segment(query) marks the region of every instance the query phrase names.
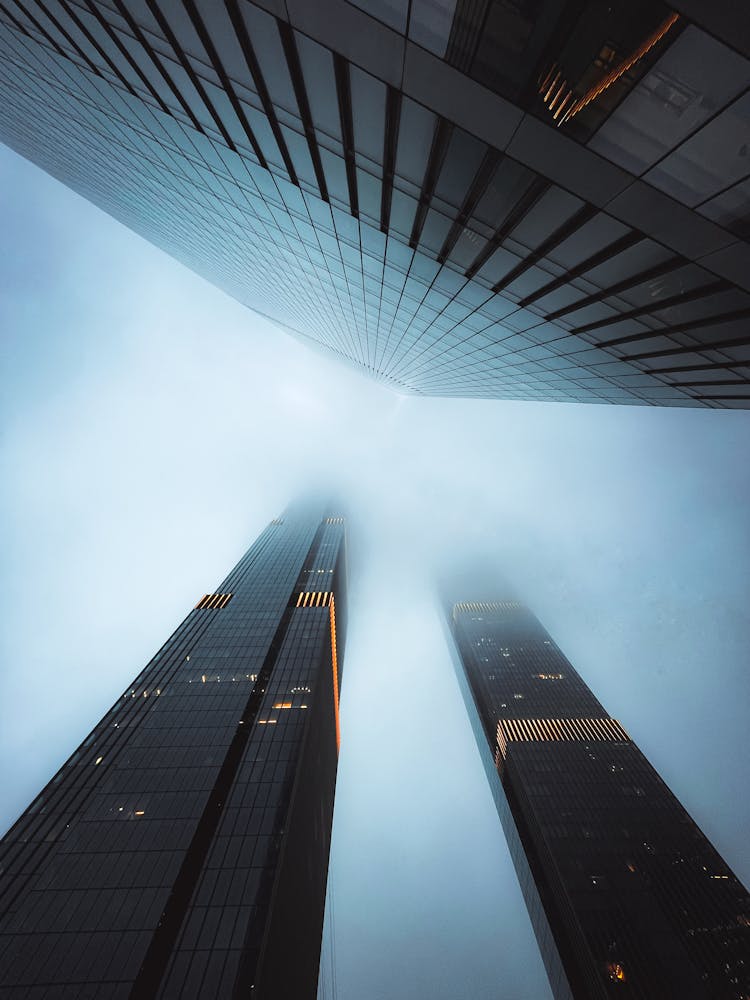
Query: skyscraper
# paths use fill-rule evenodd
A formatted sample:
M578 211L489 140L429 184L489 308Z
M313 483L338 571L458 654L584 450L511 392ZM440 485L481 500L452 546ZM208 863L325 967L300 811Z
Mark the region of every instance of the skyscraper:
M618 996L650 1000L742 1000L750 995L750 899L746 890L616 720L611 718L530 610L513 600L461 602L448 607L449 624L457 653L457 674L556 1000L599 1000Z
M241 301L400 391L433 395L731 407L749 406L750 249L748 245L750 43L743 6L674 0L674 8L644 0L519 2L444 0L0 0L0 139Z
M0 994L4 997L314 997L316 993L339 741L338 699L346 607L344 518L308 504L295 506L269 525L216 590L206 594L2 840L0 858Z

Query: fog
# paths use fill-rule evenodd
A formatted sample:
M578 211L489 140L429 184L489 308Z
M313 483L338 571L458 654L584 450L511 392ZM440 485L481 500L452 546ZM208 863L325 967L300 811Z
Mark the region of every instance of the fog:
M750 882L750 797L747 793L747 748L750 528L750 412L402 397L296 340L236 303L7 150L0 148L0 328L2 332L2 659L0 669L0 751L3 764L0 827L8 827L204 592L210 592L269 520L297 495L326 488L348 517L350 612L342 686L342 739L331 864L333 949L324 960L338 998L539 1000L550 994L453 671L434 596L436 578L475 573L481 583L503 578L530 605L612 715L620 720L743 881Z

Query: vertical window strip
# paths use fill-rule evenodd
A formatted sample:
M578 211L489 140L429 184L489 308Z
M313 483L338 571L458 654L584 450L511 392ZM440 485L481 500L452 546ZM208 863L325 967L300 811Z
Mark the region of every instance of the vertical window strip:
M636 308L602 319L591 322L571 329L568 333L577 335L613 325L627 319L634 319L644 315L649 315L657 309L662 310L676 305L680 305L705 298L730 290L733 286L727 281L723 279L715 281L675 295L660 301L656 305L652 302L647 305Z
M569 220L560 226L534 250L525 256L523 260L493 286L492 290L495 294L509 285L561 243L580 229L596 215L598 210L590 205L586 204L579 209Z
M24 9L24 14L33 25L46 42L57 54L66 59L70 59L70 53L66 52L54 38L52 38L30 11ZM5 3L0 2L0 10L20 33L26 37L31 38L33 42L39 44L40 40L32 35L26 26L16 18L14 14L10 11ZM100 75L93 66L92 71Z
M383 172L381 196L381 209L380 228L383 233L388 234L389 230L393 188L401 109L401 92L391 85L387 85L387 90L385 116L385 127L383 157Z
M522 299L518 304L519 308L525 308L537 300L568 284L588 271L612 259L643 240L644 236L639 232L634 230L609 244L560 276Z
M246 24L241 14L237 0L225 0L225 5L237 39L243 54L271 129L280 151L284 163L292 183L299 187L298 178L276 116L274 108L253 47ZM261 157L261 164L267 168L265 158Z
M465 278L472 279L500 246L505 239L518 225L539 200L552 186L548 180L536 176L527 189L485 246L465 272Z
M432 143L421 188L418 204L408 245L414 250L418 246L427 213L448 148L453 129L453 125L443 118L438 116L435 126Z
M162 33L174 52L175 56L187 75L226 144L232 151L237 152L236 147L221 118L205 90L201 81L186 56L156 0L145 0L150 11L156 20Z
M86 65L89 70L98 76L102 75L98 68L80 47L58 19L51 11L48 4L42 4L42 9L44 14L65 39L73 50ZM50 37L47 32L32 15L27 6L24 11L26 14L46 37Z
M712 326L743 319L750 319L750 308L745 308L707 317L703 317L689 322L662 327L657 330L647 330L639 333L599 342L594 346L603 347L611 347L647 339L655 335L670 336L676 333L688 333L706 326ZM687 345L669 350L629 356L627 360L644 358L672 353L676 354L699 349L720 349L726 347L743 346L749 342L747 336L723 341L713 342L709 345Z
M351 214L359 219L359 206L356 173L355 151L353 125L353 115L351 97L351 87L348 62L338 53L333 53L334 70L337 92L347 180Z
M126 22L135 39L149 58L182 109L189 119L193 127L201 134L205 134L203 127L195 115L192 109L171 77L160 57L152 48L122 0L112 0L118 12Z
M163 113L172 116L172 113L122 42L117 33L102 14L94 0L83 0L89 12L97 21L112 43L117 49ZM137 94L134 88L130 88L132 93ZM119 72L118 76L126 82ZM97 50L104 52L97 46Z
M242 128L255 154L264 162L261 150L239 99L202 18L193 0L183 0L184 7L220 81Z
M660 264L631 276L615 284L576 301L545 316L545 321L552 321L609 297L620 293L652 279L664 276L688 263L685 258L674 256ZM658 307L658 303L653 303L652 308Z
M321 197L326 201L330 201L324 172L302 70L293 30L289 23L277 20L277 24L285 56L308 146L316 179Z
M491 183L497 169L503 159L503 154L489 147L479 167L462 204L460 211L446 237L437 259L443 265L449 256L475 210L477 205Z
M67 0L58 0L58 2L92 48L131 95L139 96L131 84L122 74L116 65L90 32ZM98 68L94 67L94 71L101 75Z

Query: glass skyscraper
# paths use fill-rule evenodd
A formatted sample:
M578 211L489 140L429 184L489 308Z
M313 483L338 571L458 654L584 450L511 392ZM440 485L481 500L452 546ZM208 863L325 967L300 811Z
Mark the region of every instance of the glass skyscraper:
M743 5L635 0L517 0L0 0L0 139L241 301L402 392L436 395L745 408L750 404L750 250L746 242L750 212L750 42Z
M345 525L343 517L312 504L298 504L270 524L214 592L205 595L3 839L0 848L0 994L3 998L84 997L205 997L314 998L316 994L339 742L338 698L346 613Z
M750 995L750 900L748 893L616 720L611 718L533 614L514 600L462 602L445 607L455 647L458 678L556 1000L602 1000L619 997L641 1000L743 1000Z

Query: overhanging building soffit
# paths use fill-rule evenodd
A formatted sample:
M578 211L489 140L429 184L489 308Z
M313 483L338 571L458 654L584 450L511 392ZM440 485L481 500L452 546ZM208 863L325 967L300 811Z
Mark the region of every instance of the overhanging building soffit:
M750 249L736 236L615 164L560 132L556 127L523 110L345 0L288 0L284 10L281 3L260 0L260 5L372 75L401 90L404 94L563 188L669 248L745 288L750 290Z

